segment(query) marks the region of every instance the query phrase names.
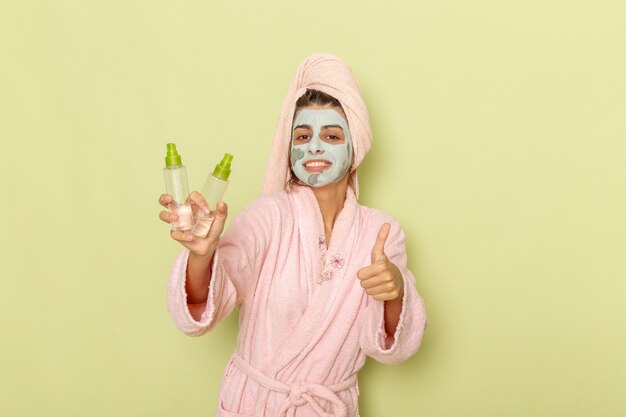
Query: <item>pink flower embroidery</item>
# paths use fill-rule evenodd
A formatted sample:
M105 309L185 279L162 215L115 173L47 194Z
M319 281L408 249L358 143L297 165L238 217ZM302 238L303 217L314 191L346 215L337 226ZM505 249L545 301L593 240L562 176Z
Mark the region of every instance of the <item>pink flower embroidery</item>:
M334 268L338 269L342 269L344 265L344 259L340 254L336 254L331 257L331 264Z
M322 285L323 282L328 280L332 279L334 270L327 270L322 273L318 282L319 285Z
M322 268L323 271L320 276L320 277L318 282L320 286L325 281L332 279L334 275L334 270L329 268L331 267L335 269L342 269L345 263L344 258L340 254L336 254L331 256L331 261L327 264L325 264L325 257L323 257L322 262L323 267Z
M318 282L321 286L323 282L332 279L334 275L334 269L342 269L345 263L344 258L338 253L331 256L329 263L326 263L327 248L326 245L326 239L324 235L320 235L318 239L318 244L321 252L322 270ZM332 267L333 269L329 268Z

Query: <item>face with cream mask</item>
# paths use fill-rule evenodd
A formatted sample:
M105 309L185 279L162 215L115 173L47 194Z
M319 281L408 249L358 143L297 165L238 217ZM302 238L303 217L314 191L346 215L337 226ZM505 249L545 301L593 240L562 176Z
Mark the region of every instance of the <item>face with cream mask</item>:
M332 108L304 108L297 115L293 122L290 160L292 169L297 178L303 182L313 187L320 187L340 180L346 175L352 163L353 151L350 133L346 119L336 110Z

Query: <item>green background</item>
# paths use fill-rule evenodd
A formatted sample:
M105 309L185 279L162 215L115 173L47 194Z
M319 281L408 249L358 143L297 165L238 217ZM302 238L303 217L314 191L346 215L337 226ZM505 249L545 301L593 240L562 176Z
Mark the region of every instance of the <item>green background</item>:
M0 323L0 416L211 416L214 412L220 375L235 344L237 324L235 315L203 338L189 338L176 330L166 310L167 274L180 245L169 238L168 226L158 220L165 142L176 141L188 169L191 188L197 189L225 151L235 155L227 199L232 217L258 196L281 102L299 63L309 54L325 50L348 61L360 83L370 111L375 143L360 172L362 203L392 213L405 228L411 268L427 307L429 325L418 355L395 367L369 361L360 375L362 417L387 416L551 416L622 416L626 414L626 220L626 4L622 1L320 1L314 2L118 1L6 1L0 7L0 126L2 179Z

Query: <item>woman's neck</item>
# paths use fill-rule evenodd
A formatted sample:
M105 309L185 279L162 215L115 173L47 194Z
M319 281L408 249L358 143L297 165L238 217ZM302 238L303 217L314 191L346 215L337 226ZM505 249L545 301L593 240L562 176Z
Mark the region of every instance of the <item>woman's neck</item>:
M333 183L320 187L312 187L322 214L327 245L329 244L335 220L342 209L345 201L348 183L348 175L338 182Z

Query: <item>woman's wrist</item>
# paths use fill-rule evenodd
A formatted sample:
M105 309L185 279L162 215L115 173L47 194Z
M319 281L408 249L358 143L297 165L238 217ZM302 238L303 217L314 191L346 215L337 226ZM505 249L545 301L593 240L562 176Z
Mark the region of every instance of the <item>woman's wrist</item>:
M196 304L205 302L207 300L212 270L212 259L214 254L214 250L207 252L207 255L200 255L190 252L187 267L187 278L185 286L188 302Z
M190 251L189 256L189 261L196 263L199 265L208 265L210 264L215 252L215 248L213 247L208 250L206 254L198 254L192 251Z

